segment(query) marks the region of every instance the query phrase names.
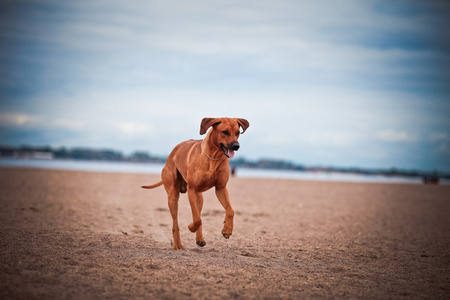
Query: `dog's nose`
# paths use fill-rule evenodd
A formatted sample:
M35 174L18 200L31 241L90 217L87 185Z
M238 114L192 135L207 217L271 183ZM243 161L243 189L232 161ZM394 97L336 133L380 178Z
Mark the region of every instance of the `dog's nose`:
M237 151L240 147L239 143L237 142L233 142L232 145L232 149L233 151Z

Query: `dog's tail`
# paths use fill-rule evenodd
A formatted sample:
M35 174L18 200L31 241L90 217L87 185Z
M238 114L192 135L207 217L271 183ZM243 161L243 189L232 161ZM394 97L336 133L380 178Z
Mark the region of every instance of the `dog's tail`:
M163 181L161 179L161 181L152 185L145 186L141 186L142 188L147 189L152 189L160 186L163 185Z

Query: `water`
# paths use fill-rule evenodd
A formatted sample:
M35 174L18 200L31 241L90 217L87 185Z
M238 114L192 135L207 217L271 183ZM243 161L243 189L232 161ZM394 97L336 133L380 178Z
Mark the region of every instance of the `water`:
M374 175L353 174L349 173L327 172L292 171L286 170L271 170L249 169L242 169L237 169L237 177L273 178L302 180L325 181L354 182L367 182L390 183L422 183L421 178L394 177L390 176Z
M117 162L103 161L64 160L52 159L48 160L42 159L16 159L4 158L0 160L0 167L6 167L10 166L17 167L38 168L62 170L70 170L94 172L107 172L130 173L153 174L160 174L164 164L150 163ZM368 175L330 172L306 172L283 170L272 170L241 168L237 168L236 177L241 178L264 178L287 179L302 180L325 181L356 182L400 183L410 183L417 184L422 183L421 178L395 177L378 175ZM450 182L441 182L447 184Z
M74 160L45 159L0 159L0 167L9 166L38 168L62 170L70 170L94 172L107 172L130 173L159 174L165 164L141 163L122 162L100 161Z

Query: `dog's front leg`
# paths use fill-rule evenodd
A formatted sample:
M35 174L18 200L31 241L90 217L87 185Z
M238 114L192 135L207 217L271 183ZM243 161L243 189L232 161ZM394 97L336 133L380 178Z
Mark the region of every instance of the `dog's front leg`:
M196 232L196 242L198 246L203 247L206 245L202 232L202 225L201 225ZM197 207L201 218L201 214L203 206L203 194L201 193L197 193Z
M227 191L226 187L216 187L215 191L218 199L222 205L224 207L226 216L225 217L224 226L222 232L223 236L227 239L231 236L233 229L233 225L234 211L231 206L229 199L228 191Z
M199 202L197 190L196 191L188 186L188 194L189 202L191 207L193 219L193 223L191 223L188 227L188 228L191 232L195 232L199 229L202 224L202 221L200 216L200 212L198 206L198 200Z

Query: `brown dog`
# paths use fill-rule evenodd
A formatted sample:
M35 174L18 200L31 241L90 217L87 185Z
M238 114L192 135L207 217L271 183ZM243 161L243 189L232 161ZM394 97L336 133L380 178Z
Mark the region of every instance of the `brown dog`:
M203 192L215 187L216 196L224 208L226 213L222 234L227 239L232 235L234 213L229 200L229 196L226 187L229 177L229 167L228 158L232 158L240 146L238 140L240 133L240 126L243 130L242 134L249 127L249 123L246 119L232 118L204 118L201 123L200 130L201 135L205 134L210 127L213 127L208 133L204 140L191 140L180 143L176 146L168 157L161 174L161 181L153 185L141 187L149 189L164 185L168 196L169 209L173 219L173 249L183 249L180 237L177 217L179 193L188 193L189 202L192 210L193 222L188 227L191 232L196 232L196 243L202 247L206 245L202 232L202 226L201 213L203 205Z

